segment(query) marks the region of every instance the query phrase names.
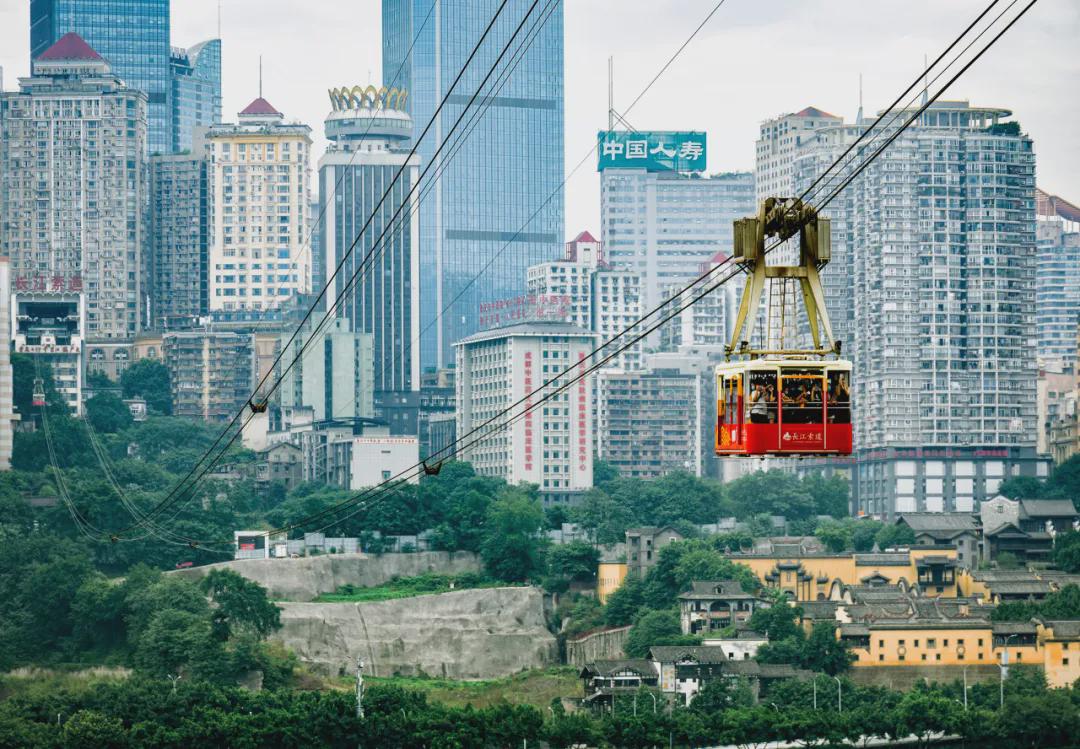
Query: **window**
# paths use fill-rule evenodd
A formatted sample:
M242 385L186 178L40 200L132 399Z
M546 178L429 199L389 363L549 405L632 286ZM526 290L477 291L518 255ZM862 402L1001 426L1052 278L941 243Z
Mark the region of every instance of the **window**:
M936 638L928 638L926 642L926 648L937 648L937 643Z
M935 659L936 661L940 661L941 659L941 655L942 654L939 653L935 654Z

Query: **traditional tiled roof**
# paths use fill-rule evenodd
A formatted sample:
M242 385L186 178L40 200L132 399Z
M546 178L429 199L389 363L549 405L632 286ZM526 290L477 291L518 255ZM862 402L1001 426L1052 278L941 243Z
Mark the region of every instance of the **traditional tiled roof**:
M593 235L587 230L580 232L572 241L577 242L596 243L597 241Z
M1026 634L1035 634L1037 630L1036 625L1030 621L1025 621L1021 622L992 622L992 630L995 635Z
M691 581L691 591L682 593L677 598L684 600L708 600L720 598L729 599L751 599L755 597L743 591L740 583L733 581Z
M1044 625L1053 630L1054 638L1076 638L1080 637L1080 620L1042 620Z
M911 561L908 553L864 553L854 555L855 562L856 566L909 566Z
M74 32L70 32L65 34L36 58L40 61L88 60L99 60L103 59L81 36Z
M829 113L812 106L803 109L796 113L794 116L820 118L828 118L841 119L835 115Z
M260 96L251 102L245 109L240 112L240 115L279 115L282 113L277 110L265 99Z
M1079 515L1072 501L1068 499L1020 499L1021 509L1031 518L1054 517L1062 517L1071 518Z
M650 650L650 655L653 661L664 663L674 663L691 660L700 664L711 664L724 663L729 660L721 648L713 646L652 646Z
M607 676L623 671L634 671L646 677L657 675L655 667L652 662L646 659L621 659L617 660L599 660L586 664L581 671L581 678L592 675Z
M937 537L952 538L966 532L975 533L978 526L976 516L966 513L903 513L896 522L904 522L917 534L925 534Z

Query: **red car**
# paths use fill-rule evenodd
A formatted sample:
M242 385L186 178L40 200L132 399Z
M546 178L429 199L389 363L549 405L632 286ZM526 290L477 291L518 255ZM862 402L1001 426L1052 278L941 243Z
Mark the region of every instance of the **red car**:
M184 562L179 562L174 566L178 569L189 568L193 566L193 561L182 561Z

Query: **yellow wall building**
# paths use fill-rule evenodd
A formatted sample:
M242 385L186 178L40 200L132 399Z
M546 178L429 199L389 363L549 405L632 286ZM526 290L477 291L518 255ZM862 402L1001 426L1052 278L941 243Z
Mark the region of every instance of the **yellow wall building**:
M839 600L845 587L864 585L901 585L906 589L918 585L925 596L957 597L957 553L955 547L920 547L898 552L807 555L793 557L771 554L731 555L731 560L746 565L755 573L765 587L786 592L794 601Z
M597 598L601 604L606 603L608 596L620 587L627 575L628 567L627 563L602 562L598 565L597 582Z

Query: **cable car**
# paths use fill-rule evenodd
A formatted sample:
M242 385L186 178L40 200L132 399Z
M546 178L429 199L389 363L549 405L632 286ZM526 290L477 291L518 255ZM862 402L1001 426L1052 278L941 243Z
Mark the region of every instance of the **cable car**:
M728 361L716 367L717 403L715 451L718 456L797 456L850 455L852 451L851 385L852 363L840 357L841 343L834 340L818 272L830 259L829 219L818 216L816 210L799 200L770 198L762 203L758 216L735 221L734 256L749 273L729 346L724 346ZM750 343L765 287L781 286L769 301L779 299L782 310L788 285L797 286L803 301L813 348L785 347L784 340L793 320L781 314L779 330L774 331L775 347L752 348ZM799 234L800 262L797 266L768 266L765 261L765 237L776 236L780 242Z
M35 378L33 382L32 399L32 405L35 407L42 407L46 405L46 397L42 378Z

